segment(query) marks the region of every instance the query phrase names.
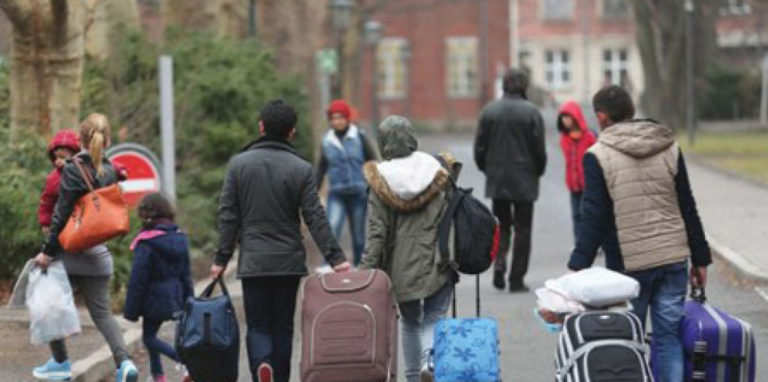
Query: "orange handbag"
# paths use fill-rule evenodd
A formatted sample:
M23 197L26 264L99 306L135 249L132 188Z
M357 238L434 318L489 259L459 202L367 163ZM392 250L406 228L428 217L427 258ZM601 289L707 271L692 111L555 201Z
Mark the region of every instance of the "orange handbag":
M89 171L85 170L79 159L74 161L90 191L76 202L72 213L65 227L59 235L59 241L62 247L66 252L73 253L81 251L103 243L109 239L127 234L130 229L129 212L120 187L117 183L103 188L94 189L92 176Z

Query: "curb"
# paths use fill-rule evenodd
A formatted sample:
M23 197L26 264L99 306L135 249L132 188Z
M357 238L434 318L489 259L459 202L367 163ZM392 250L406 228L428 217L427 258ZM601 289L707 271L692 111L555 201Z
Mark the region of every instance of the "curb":
M707 233L706 236L714 256L725 261L728 266L740 276L748 281L763 284L768 284L768 274L767 274L745 257L726 246L715 239Z
M105 345L83 359L77 361L72 364L73 382L100 382L109 375L115 372L115 366L111 351L108 345ZM129 328L123 335L129 355L133 355L140 351L142 346L142 330L139 324L129 322L121 317L117 318L119 323L122 328ZM196 294L201 292L210 282L210 278L206 278L195 283L194 288ZM236 267L230 266L225 269L224 279L229 279L235 271Z

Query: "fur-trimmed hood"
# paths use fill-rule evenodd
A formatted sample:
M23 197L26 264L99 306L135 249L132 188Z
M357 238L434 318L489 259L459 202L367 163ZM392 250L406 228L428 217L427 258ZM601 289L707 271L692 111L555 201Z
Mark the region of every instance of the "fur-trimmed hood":
M366 163L364 167L364 175L371 189L385 205L405 213L416 211L425 206L446 189L450 182L450 174L435 157L425 153L416 151L410 155L402 158L397 158L379 163L371 162ZM453 160L450 156L442 155L450 167Z

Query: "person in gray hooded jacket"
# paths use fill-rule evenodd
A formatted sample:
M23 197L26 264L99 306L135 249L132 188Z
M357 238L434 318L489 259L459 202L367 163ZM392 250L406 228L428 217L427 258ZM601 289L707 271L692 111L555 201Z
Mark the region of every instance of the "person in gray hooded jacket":
M338 272L348 271L350 266L331 231L325 212L318 197L314 172L310 163L299 156L288 141L294 136L297 116L293 108L281 100L270 101L262 110L260 125L262 137L230 160L221 194L219 210L219 247L211 273L214 278L219 276L232 256L236 242L240 244L238 275L242 280L243 294L248 331L247 346L251 372L256 381L289 382L293 337L293 321L300 278L307 273L305 262L306 255L300 230L302 217L325 259Z
M453 281L450 260L437 251L437 225L446 211L450 174L434 156L418 151L418 143L410 120L400 116L389 116L379 126L379 147L384 161L380 163L368 162L363 169L370 188L367 245L360 267L382 269L391 277L402 318L402 337L406 367L405 374L409 382L419 380L420 371L426 360L424 350L432 347L433 332L437 321L445 316L451 300ZM450 165L451 158L445 158Z

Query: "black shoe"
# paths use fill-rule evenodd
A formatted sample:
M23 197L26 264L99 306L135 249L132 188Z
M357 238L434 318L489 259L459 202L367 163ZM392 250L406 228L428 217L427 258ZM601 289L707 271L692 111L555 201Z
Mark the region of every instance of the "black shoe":
M504 290L505 286L504 272L503 271L495 270L494 272L493 285L496 289L500 290Z
M524 293L529 292L529 287L524 284L514 284L510 283L510 285L509 289L510 293Z

